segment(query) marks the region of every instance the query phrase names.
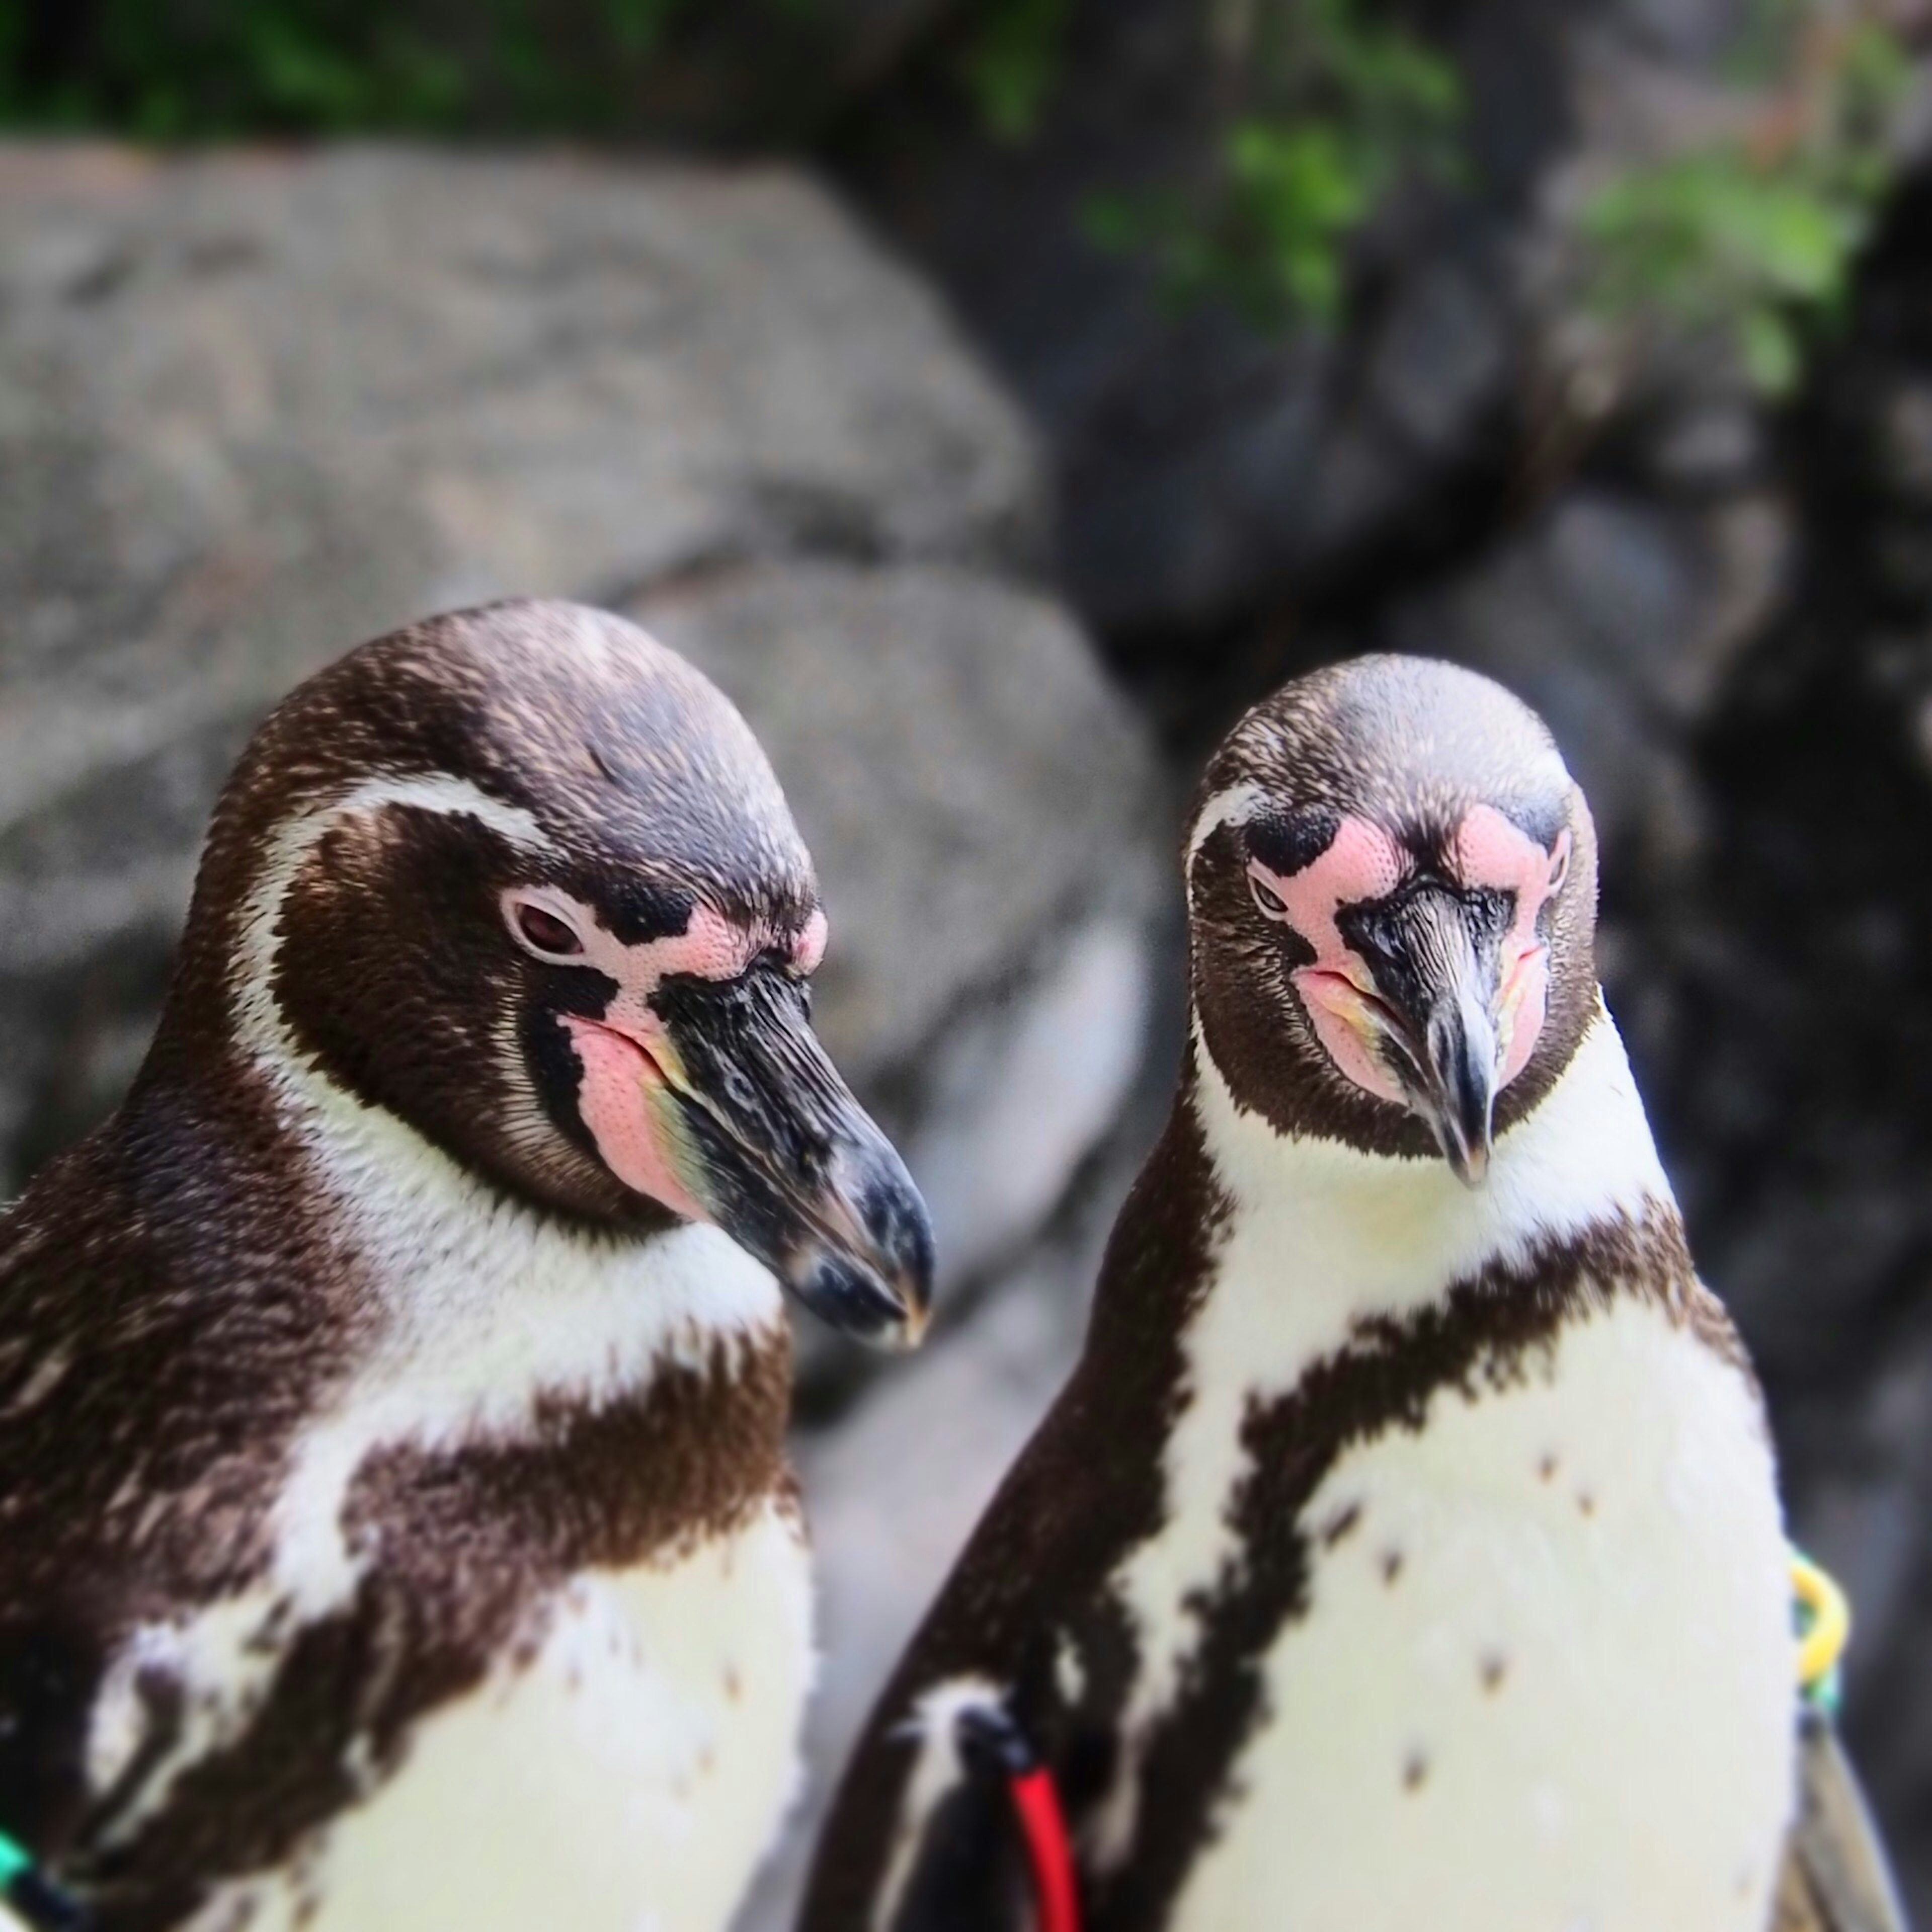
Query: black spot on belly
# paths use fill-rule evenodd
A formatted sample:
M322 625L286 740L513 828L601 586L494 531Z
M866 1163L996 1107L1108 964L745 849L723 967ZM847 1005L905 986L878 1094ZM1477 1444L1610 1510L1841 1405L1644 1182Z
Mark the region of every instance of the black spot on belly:
M1393 1587L1400 1577L1405 1563L1404 1552L1398 1548L1390 1548L1383 1552L1380 1560L1380 1571L1384 1586Z
M1492 1694L1501 1689L1508 1675L1509 1660L1500 1652L1492 1651L1484 1654L1479 1666L1480 1681L1484 1690Z
M1332 1516L1323 1528L1322 1537L1324 1546L1333 1550L1359 1526L1362 1515L1362 1507L1359 1502L1352 1502Z
M1412 1793L1419 1791L1426 1782L1430 1768L1429 1759L1426 1753L1417 1749L1408 1754L1402 1765L1402 1780L1404 1790Z

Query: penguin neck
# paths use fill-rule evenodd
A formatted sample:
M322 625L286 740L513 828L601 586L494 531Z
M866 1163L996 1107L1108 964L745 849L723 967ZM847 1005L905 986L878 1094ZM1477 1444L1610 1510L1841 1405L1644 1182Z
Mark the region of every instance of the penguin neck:
M398 1117L351 1095L278 1038L223 1036L216 1050L182 1054L164 1036L116 1125L117 1154L139 1174L141 1196L175 1233L185 1264L215 1293L292 1304L304 1338L302 1375L314 1408L350 1401L420 1436L519 1437L564 1408L593 1411L638 1394L662 1372L694 1371L764 1387L769 1359L789 1352L788 1330L778 1288L768 1271L716 1228L683 1222L642 1234L593 1228L510 1196L469 1171ZM238 1252L260 1280L236 1276Z
M360 1265L371 1346L362 1372L466 1382L478 1401L477 1425L511 1428L535 1407L562 1399L597 1407L644 1384L658 1367L710 1368L718 1349L728 1372L744 1351L784 1348L787 1333L779 1291L769 1272L716 1228L688 1223L638 1236L590 1228L505 1194L472 1174L394 1115L363 1103L304 1068L301 1103L284 1108L310 1184L328 1199L332 1222Z
M1231 1351L1226 1368L1248 1382L1289 1388L1310 1364L1347 1346L1366 1324L1408 1318L1484 1274L1533 1275L1540 1258L1614 1227L1677 1215L1620 1039L1600 1005L1566 1069L1538 1107L1497 1140L1486 1181L1473 1188L1457 1180L1444 1162L1372 1154L1336 1141L1284 1136L1238 1106L1195 1030L1192 1073L1182 1096L1210 1178L1216 1226L1205 1249L1206 1268L1187 1323L1216 1330Z

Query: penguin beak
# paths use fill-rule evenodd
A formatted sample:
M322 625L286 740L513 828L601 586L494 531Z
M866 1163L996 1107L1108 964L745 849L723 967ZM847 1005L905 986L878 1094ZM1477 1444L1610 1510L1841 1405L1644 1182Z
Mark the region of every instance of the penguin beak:
M1496 1028L1481 991L1463 981L1444 989L1421 1024L1424 1077L1419 1110L1428 1120L1453 1171L1467 1186L1478 1186L1486 1180L1492 1150L1498 1054Z
M898 1154L856 1101L810 1028L803 986L777 966L760 965L730 982L680 977L664 982L652 999L670 1047L658 1059L690 1158L683 1163L693 1192L712 1220L767 1265L804 1305L836 1328L876 1345L907 1348L922 1339L930 1306L934 1248L928 1211Z
M1492 1145L1494 1108L1504 1054L1500 1034L1504 1017L1500 947L1494 940L1472 931L1468 909L1455 893L1426 886L1377 908L1364 920L1368 950L1378 962L1376 998L1366 1004L1384 1063L1394 1074L1411 1109L1430 1125L1445 1159L1460 1180L1473 1187L1486 1180Z

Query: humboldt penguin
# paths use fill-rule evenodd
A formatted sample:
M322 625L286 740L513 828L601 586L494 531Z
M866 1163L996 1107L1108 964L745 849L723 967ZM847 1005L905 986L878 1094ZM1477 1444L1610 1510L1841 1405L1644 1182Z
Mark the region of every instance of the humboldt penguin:
M36 1180L0 1228L0 1826L105 1932L721 1932L787 1804L812 1663L807 1552L784 1454L789 1347L779 1285L836 1325L883 1342L915 1338L928 1304L930 1231L908 1173L814 1038L808 988L828 938L812 865L766 758L736 711L693 668L626 622L566 603L514 602L431 620L358 649L296 691L256 734L218 803L158 1033L123 1107Z
M1178 1101L1112 1236L1078 1366L988 1513L870 1720L822 1840L802 1923L808 1932L915 1932L1034 1925L1020 1838L988 1762L1043 1766L1056 1784L1088 1932L1766 1932L1793 1802L1796 1691L1787 1556L1765 1413L1738 1336L1699 1276L1593 963L1597 850L1586 803L1541 722L1493 682L1439 663L1378 656L1301 678L1249 712L1210 761L1185 837L1192 1024Z

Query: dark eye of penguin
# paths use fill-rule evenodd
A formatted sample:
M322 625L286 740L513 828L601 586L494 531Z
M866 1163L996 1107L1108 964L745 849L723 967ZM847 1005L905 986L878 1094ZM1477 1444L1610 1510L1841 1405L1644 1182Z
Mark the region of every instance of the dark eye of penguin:
M583 960L586 953L585 944L573 927L557 914L528 898L513 898L509 908L512 930L529 951L543 959L558 962Z
M1249 875L1250 888L1257 908L1264 916L1273 921L1285 921L1288 916L1288 908L1282 898L1263 880L1251 872Z

